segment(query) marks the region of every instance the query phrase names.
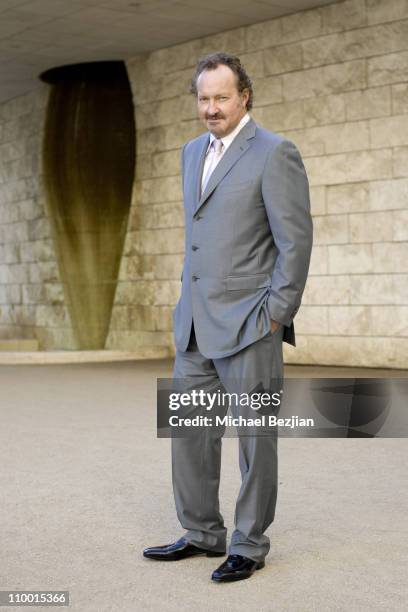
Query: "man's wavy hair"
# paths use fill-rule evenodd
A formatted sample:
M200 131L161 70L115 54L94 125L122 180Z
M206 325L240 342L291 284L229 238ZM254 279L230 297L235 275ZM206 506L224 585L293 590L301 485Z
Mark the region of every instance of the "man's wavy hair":
M225 65L233 71L237 78L237 87L239 92L242 93L246 88L249 92L249 97L246 106L247 111L251 110L253 103L253 93L252 82L241 63L239 57L222 52L218 52L206 56L200 59L197 64L195 73L191 82L190 91L193 95L197 95L197 79L202 72L206 70L214 70L220 65Z

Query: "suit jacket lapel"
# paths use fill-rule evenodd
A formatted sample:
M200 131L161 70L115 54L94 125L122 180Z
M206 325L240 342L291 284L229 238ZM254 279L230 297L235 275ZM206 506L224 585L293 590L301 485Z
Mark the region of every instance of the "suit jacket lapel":
M208 133L203 136L205 136L197 149L197 156L193 163L194 170L192 173L192 178L194 182L195 196L194 207L195 209L200 198L201 188L201 180L206 154L208 147L210 138Z
M197 204L194 211L195 214L216 188L219 183L250 146L249 140L255 136L256 124L251 118L238 134L222 157L211 175L204 191L200 198L201 181L202 171L204 164L206 150L208 146L209 139L206 140L206 145L203 149L199 165L197 181Z

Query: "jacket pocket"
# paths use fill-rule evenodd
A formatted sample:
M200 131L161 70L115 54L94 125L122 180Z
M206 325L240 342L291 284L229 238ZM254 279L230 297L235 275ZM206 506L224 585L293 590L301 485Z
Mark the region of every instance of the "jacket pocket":
M227 290L254 289L266 287L269 287L271 280L269 274L256 274L258 275L236 276L231 276L226 278L226 286Z
M224 184L220 183L220 189L219 191L223 193L229 193L239 191L243 191L253 186L254 182L253 180L249 180L245 181L232 183L233 182Z

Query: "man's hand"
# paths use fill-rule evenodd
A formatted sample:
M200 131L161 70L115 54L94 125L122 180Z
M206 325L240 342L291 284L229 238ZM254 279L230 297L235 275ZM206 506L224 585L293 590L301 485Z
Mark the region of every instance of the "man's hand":
M280 323L272 319L271 320L271 332L274 333L280 327Z

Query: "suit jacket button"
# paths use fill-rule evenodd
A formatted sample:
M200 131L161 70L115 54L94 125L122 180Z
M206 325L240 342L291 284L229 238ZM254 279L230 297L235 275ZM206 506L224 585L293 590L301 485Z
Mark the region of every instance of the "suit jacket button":
M194 276L193 274L192 279L194 282L198 280L200 278L195 275Z
M192 245L192 250L195 251L199 249L199 247L195 245Z

